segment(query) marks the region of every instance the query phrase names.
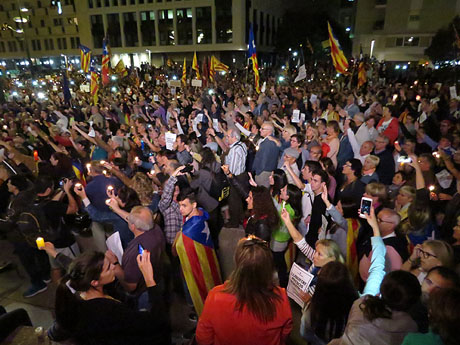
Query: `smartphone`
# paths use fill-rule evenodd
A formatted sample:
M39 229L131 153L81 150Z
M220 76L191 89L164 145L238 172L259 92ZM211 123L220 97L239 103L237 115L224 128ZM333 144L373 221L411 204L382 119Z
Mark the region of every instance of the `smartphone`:
M143 255L144 249L141 244L138 244L138 251L140 255Z
M65 186L64 185L67 181L67 179L65 178L61 179L59 182L59 186L61 187Z
M372 206L372 199L370 198L362 197L361 201L360 212L359 217L364 218L365 218L366 213L368 215L370 215L370 211Z
M406 156L400 156L397 161L399 163L411 163L412 161L410 157Z
M192 165L188 165L180 171L183 173L189 173L193 171L193 167Z

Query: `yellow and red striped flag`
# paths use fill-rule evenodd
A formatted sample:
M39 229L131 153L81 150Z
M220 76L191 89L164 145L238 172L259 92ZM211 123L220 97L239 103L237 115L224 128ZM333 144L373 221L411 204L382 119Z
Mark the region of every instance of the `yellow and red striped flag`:
M187 71L186 63L186 59L184 56L183 71L181 81L184 86L186 85Z
M210 234L209 228L206 222L209 216L206 211L199 209L200 215L189 218L184 224L176 243L176 248L187 285L189 291L197 314L200 315L203 309L204 303L208 293L214 286L222 284L221 274L215 250Z
M109 84L109 69L110 57L108 45L106 40L104 37L103 44L102 64L101 74L102 76L102 82L104 86L108 84Z
M224 64L220 61L214 56L212 56L212 58L215 72L216 71L223 71L228 72L230 67Z
M214 77L215 73L214 63L215 61L215 57L213 56L211 56L209 67L209 78L211 82L213 82L215 81Z
M347 74L347 68L349 67L348 62L342 50L338 41L335 37L329 22L328 21L329 41L331 51L331 55L333 64L337 72L343 74Z
M192 64L192 69L196 71L196 77L197 79L201 79L200 72L199 73L199 68L197 60L196 52L195 50L193 59Z
M353 218L351 219L347 219L348 228L347 235L347 247L346 264L352 276L355 283L359 282L358 261L358 255L356 245L360 225L357 219Z
M83 45L80 45L80 57L81 69L86 73L88 73L90 65L91 59L91 50L87 47Z
M97 105L98 104L98 100L99 80L99 76L97 72L93 69L91 69L91 82L90 87L91 95L93 98L93 105Z
M120 75L123 78L127 76L128 76L128 72L124 64L123 60L120 59L118 63L117 64L114 69L116 73Z
M258 66L258 65L255 42L252 24L251 23L249 34L249 41L248 58L252 60L252 64L254 73L254 77L255 87L257 93L260 93L260 88L259 83L260 85Z
M360 46L360 59L358 65L358 88L359 88L365 84L367 80L366 70L365 65L362 48L362 46Z

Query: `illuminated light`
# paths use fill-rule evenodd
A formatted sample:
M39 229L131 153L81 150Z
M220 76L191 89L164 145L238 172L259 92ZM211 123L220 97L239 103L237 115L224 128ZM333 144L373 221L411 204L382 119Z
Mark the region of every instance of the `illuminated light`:
M226 73L226 71L221 71L220 73L221 75L225 75Z
M345 32L350 32L351 30L350 26L349 28L348 26L345 30L347 31Z
M172 78L173 80L177 80L177 76L174 75Z
M211 88L208 92L209 95L213 95L214 94L214 90L212 89Z
M13 20L17 23L26 23L29 21L25 18L21 17L14 17Z
M372 40L371 43L370 53L370 57L374 56L373 55L373 52L375 44L375 40Z
M42 92L38 92L37 94L37 98L40 99L44 99L46 97L44 93Z
M24 30L20 28L18 29L16 29L15 32L19 34L23 34L24 32Z
M287 67L284 65L282 65L281 68L284 69Z
M294 51L292 55L295 57L299 54L298 53L297 51Z
M434 185L430 185L429 188L430 192L433 192L435 190L435 186Z
M47 85L46 84L46 82L44 81L40 84L43 86Z
M288 49L289 53L292 49L290 48Z
M32 80L32 85L35 86L39 85L38 84L38 81L34 80L33 82Z
M397 70L399 70L401 66L400 65L396 65L395 68Z
M75 85L75 83L72 79L70 82L71 85Z
M16 97L17 95L18 97L18 93L15 91L13 91L12 94L12 96Z
M54 61L50 59L49 62L49 64L53 65L54 63Z
M278 79L280 82L284 81L284 78L281 74L278 78Z
M337 79L340 75L338 72L336 75Z
M91 80L91 75L87 75L86 78L89 80Z
M116 75L112 75L111 78L111 80L117 80L117 76Z
M26 12L30 11L26 8L24 7L19 10L22 12Z
M402 68L404 70L405 70L409 67L407 65L403 65Z
M111 91L115 93L116 91L117 93L117 89L114 85L111 89Z

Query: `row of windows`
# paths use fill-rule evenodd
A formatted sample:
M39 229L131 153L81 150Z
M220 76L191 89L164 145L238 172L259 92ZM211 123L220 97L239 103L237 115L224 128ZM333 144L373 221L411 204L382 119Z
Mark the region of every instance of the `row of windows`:
M254 34L256 41L256 45L267 45L267 46L275 44L276 38L276 31L275 27L276 25L274 16L270 16L270 14L265 14L261 11L254 9L253 12L253 26ZM278 27L281 19L278 19Z
M66 37L54 39L53 38L41 39L34 39L30 40L30 46L33 51L51 51L55 49L56 46L58 50L68 50L68 41ZM23 41L7 41L5 46L5 41L0 41L0 53L24 51L24 45ZM80 42L80 37L70 37L70 49L78 49ZM56 39L56 45L54 44Z
M42 5L42 1L38 0L36 2L37 5L35 6L38 8L46 7L50 6L50 2L49 0L45 0L45 6ZM61 5L74 5L74 0L59 0L61 1ZM14 2L10 4L10 9L13 11L17 10L16 2ZM0 11L3 11L8 10L5 5L0 5ZM30 8L30 5L26 4L25 3L26 7Z
M115 47L122 47L124 37L124 46L128 47L147 46L159 45L166 46L171 45L212 44L212 14L211 7L196 7L194 16L192 8L185 8L172 10L158 10L135 12L106 14L107 32L110 46ZM216 43L228 43L232 42L232 28L231 15L229 20L223 16L219 16L216 12ZM104 24L103 15L92 15L90 18L94 48L101 48L104 36ZM193 42L193 21L195 21L196 35L196 42ZM138 19L140 22L140 43L138 32ZM157 37L156 26L158 27L158 33L159 37ZM120 22L123 21L123 30ZM218 18L222 18L220 22Z
M97 8L106 7L117 6L138 5L147 4L168 2L172 2L172 0L88 0L88 7L91 8ZM174 0L177 1L182 1L180 0ZM230 1L232 0L227 0Z

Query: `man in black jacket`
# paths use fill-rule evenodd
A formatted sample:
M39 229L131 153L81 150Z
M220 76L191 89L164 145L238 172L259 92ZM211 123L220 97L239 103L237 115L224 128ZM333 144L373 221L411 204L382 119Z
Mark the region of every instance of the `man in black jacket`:
M377 138L375 142L374 155L380 158L380 162L377 168L376 173L378 174L380 182L386 185L391 185L392 181L395 171L395 163L392 152L388 147L389 142L389 138L382 134L380 134Z

